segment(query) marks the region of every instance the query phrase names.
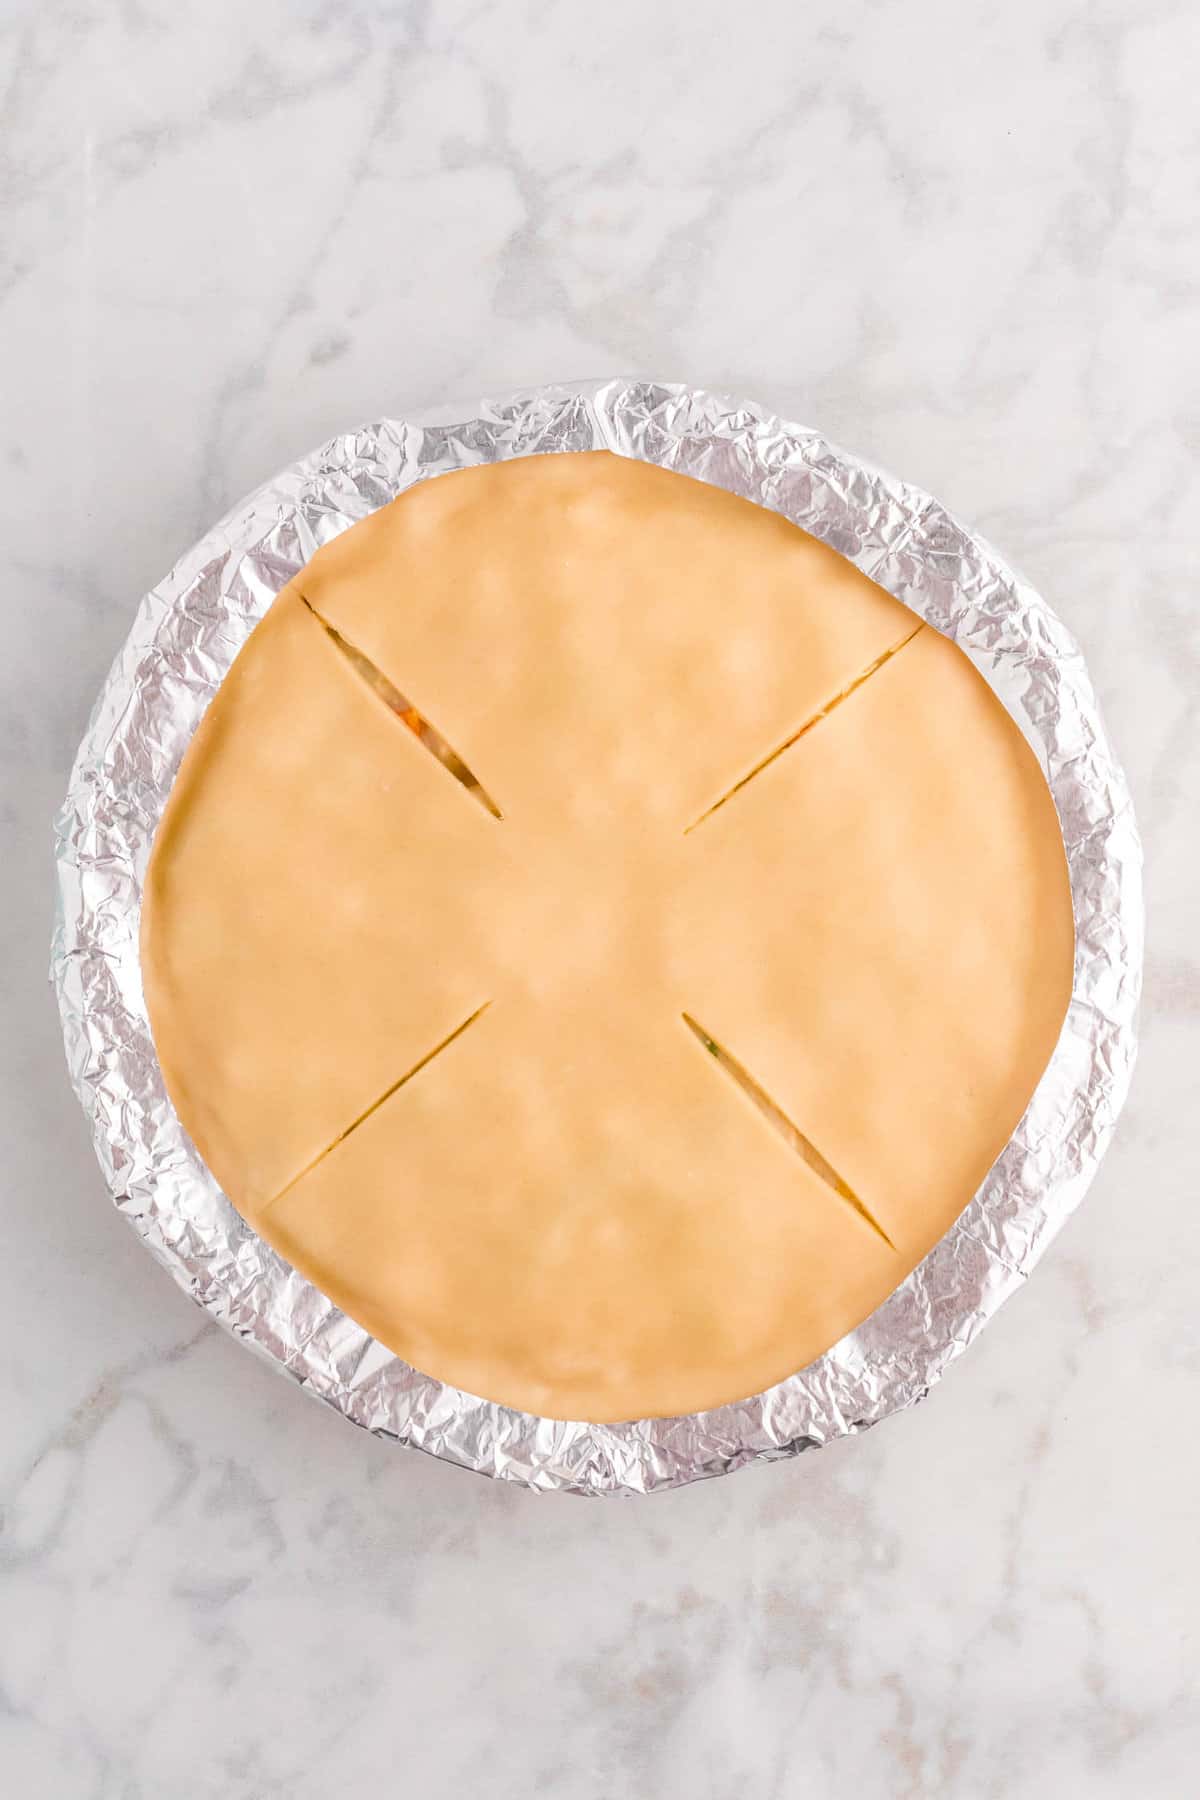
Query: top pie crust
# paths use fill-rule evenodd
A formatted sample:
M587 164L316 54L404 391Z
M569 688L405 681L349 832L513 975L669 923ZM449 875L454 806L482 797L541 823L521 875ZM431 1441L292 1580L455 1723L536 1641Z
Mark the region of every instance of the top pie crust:
M425 1372L490 1399L553 1417L614 1420L697 1411L758 1392L810 1362L871 1313L950 1227L1011 1135L1053 1049L1070 998L1074 931L1061 833L1044 777L1018 729L969 660L835 553L776 515L689 478L603 452L526 458L427 480L329 544L278 598L235 662L186 754L157 835L145 886L141 946L147 1004L166 1083L183 1122L233 1203L281 1253L387 1345Z

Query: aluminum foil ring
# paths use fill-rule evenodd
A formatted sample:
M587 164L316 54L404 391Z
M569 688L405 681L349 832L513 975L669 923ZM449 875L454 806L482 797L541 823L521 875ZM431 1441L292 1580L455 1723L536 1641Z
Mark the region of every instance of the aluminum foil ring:
M384 421L338 437L258 490L214 528L144 600L94 708L57 823L59 906L51 960L71 1078L92 1126L97 1153L115 1203L178 1282L223 1324L360 1427L483 1473L543 1489L588 1493L645 1492L727 1472L753 1460L783 1458L869 1426L922 1398L1030 1270L1089 1187L1125 1097L1134 1062L1143 929L1140 849L1126 781L1111 752L1080 651L1048 606L990 547L929 496L757 407L679 385L616 380L539 388L483 405L451 424ZM1045 770L1064 833L1076 925L1075 986L1060 1041L1014 1136L955 1225L874 1315L810 1366L753 1399L686 1417L611 1425L544 1420L470 1396L409 1368L300 1277L237 1215L192 1147L166 1096L147 1021L137 950L142 885L153 835L187 742L239 649L278 591L324 543L410 486L447 470L518 456L600 448L676 469L776 510L831 545L971 656L1020 725Z

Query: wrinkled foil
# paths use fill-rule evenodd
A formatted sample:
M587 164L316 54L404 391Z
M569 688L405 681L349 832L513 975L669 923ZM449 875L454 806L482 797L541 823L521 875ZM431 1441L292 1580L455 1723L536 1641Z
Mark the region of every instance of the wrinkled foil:
M58 915L51 958L69 1066L114 1202L172 1274L215 1318L358 1426L471 1469L539 1489L582 1493L651 1492L819 1446L920 1400L1023 1279L1085 1193L1109 1140L1132 1073L1143 939L1140 850L1127 784L1110 750L1080 650L1044 601L933 498L759 408L682 387L619 380L542 388L479 407L474 416L450 425L383 421L338 437L255 492L209 533L145 599L93 710L57 824ZM663 465L750 498L822 538L969 654L1000 696L1037 752L1054 796L1066 844L1077 932L1073 997L1059 1044L1014 1136L956 1225L872 1317L815 1363L754 1399L687 1417L613 1425L554 1422L497 1406L414 1371L352 1322L260 1240L226 1200L182 1129L165 1091L148 1024L137 954L141 890L153 835L186 744L232 661L270 601L321 545L413 484L452 469L513 457L599 448Z

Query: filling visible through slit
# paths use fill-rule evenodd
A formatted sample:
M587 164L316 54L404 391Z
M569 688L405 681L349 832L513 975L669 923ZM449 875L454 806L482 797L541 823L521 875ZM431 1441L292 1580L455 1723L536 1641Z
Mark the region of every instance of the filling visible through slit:
M433 725L395 686L377 666L320 614L300 591L295 589L304 605L357 674L400 719L444 768L498 821L504 817L499 807L467 764L454 750Z
M897 1248L885 1230L864 1203L737 1059L711 1036L689 1013L680 1015L688 1029L722 1069L746 1095L764 1118L825 1184L860 1216L894 1252Z
M384 1104L470 1028L490 1006L491 1001L486 1001L412 1065L343 1130L261 1208L259 1218L342 1144Z
M740 778L685 828L684 835L688 835L723 806L859 689L889 661L912 641L925 626L922 621L896 643L886 649L842 689L808 718L792 733Z

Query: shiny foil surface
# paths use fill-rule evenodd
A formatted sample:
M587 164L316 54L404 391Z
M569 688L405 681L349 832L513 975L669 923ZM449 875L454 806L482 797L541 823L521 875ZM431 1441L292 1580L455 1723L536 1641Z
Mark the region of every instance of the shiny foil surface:
M1080 650L1043 600L934 499L757 407L680 386L617 380L527 390L447 426L386 420L338 437L258 490L211 531L144 600L94 708L57 823L58 914L51 958L71 1079L92 1125L98 1157L116 1204L172 1274L213 1316L358 1426L480 1472L545 1490L644 1493L793 1454L867 1427L922 1398L1030 1270L1091 1182L1126 1094L1135 1055L1143 928L1140 848L1127 785L1109 747ZM1057 1049L1013 1138L954 1227L873 1316L815 1363L752 1400L687 1417L613 1425L551 1421L499 1407L412 1370L340 1312L255 1235L222 1194L181 1127L163 1085L144 1006L138 949L142 883L155 830L186 745L236 654L278 591L321 545L413 484L452 469L503 458L601 448L658 463L751 498L825 540L970 655L1020 724L1046 771L1064 833L1077 928L1073 998Z

